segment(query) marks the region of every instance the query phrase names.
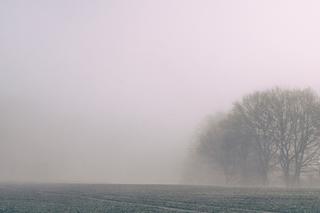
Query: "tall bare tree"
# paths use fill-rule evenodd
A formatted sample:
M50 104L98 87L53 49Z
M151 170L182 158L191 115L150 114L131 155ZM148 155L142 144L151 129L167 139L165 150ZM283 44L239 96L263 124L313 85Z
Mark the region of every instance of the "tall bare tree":
M301 173L306 168L311 168L314 163L318 160L319 153L320 109L320 104L319 97L311 89L297 90L282 90L278 88L270 91L271 96L272 96L270 104L273 114L274 112L273 125L273 134L271 135L277 143L278 149L279 163L282 169L284 175L284 179L287 185L294 185L299 184Z
M272 123L273 115L268 107L270 100L270 95L266 92L256 92L252 94L244 97L242 101L238 102L234 105L233 112L236 116L242 122L237 122L243 126L245 130L250 137L253 142L252 144L258 157L260 172L264 184L267 184L268 180L268 176L270 168L274 165L274 157L277 151L276 143L270 135L272 134L272 129L271 127Z

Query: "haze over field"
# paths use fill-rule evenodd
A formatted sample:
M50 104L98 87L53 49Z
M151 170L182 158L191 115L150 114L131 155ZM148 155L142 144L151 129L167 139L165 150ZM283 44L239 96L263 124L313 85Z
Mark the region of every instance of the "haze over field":
M250 92L275 86L288 87L312 87L316 92L320 92L319 79L320 29L318 25L320 18L320 2L288 0L274 1L251 0L189 1L181 0L141 1L79 1L3 0L0 4L0 169L0 181L138 183L179 183L196 129L208 114L228 110L237 99Z

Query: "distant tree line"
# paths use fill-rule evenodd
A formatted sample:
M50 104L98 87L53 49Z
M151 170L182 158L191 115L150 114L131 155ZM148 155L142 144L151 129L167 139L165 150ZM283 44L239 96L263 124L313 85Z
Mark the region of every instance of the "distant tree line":
M302 175L313 174L319 174L320 152L320 98L312 89L284 89L276 88L268 90L255 92L245 96L239 101L235 103L232 108L228 113L209 119L205 127L201 129L200 133L197 139L195 154L197 158L205 159L214 172L223 174L226 183L251 184L253 180L260 184L266 185L270 182L270 178L280 178L282 182L287 186L299 186Z

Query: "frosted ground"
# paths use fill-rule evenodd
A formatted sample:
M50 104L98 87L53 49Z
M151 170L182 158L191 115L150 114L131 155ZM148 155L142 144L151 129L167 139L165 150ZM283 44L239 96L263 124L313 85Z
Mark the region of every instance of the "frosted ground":
M55 184L17 185L7 184L0 186L0 212L63 212L72 212L76 213L83 212L320 212L320 190L316 189L293 189L289 190L276 188L271 189L251 188L233 188L198 186L162 185L95 185L73 184Z

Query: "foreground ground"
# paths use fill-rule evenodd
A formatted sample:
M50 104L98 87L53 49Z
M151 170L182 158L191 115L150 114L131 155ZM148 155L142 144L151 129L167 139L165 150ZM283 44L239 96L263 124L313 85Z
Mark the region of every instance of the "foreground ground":
M241 188L230 188L199 186L155 185L77 185L79 184L21 185L4 184L0 186L0 213L5 212L70 212L78 213L81 212L142 212L320 212L320 190L304 189L295 190L275 189Z

